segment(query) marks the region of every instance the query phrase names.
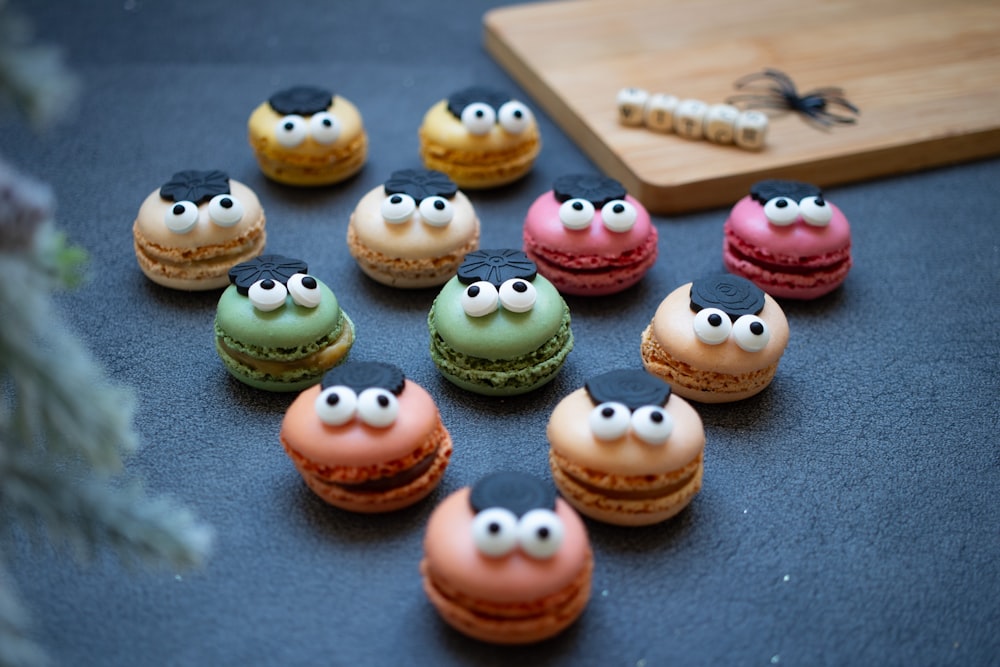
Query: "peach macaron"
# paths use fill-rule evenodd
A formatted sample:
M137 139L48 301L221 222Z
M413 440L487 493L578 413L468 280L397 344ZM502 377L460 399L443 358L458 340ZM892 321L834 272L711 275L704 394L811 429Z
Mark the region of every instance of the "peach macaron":
M587 531L580 517L567 502L558 497L549 483L520 472L496 472L448 496L433 510L427 525L424 542L424 556L420 565L425 593L445 622L464 634L480 640L501 644L527 644L550 638L567 628L583 613L590 596L593 559Z
M701 419L691 405L671 392L670 385L642 369L621 369L607 372L590 379L584 387L569 394L553 410L547 426L547 435L550 445L549 461L554 481L561 494L582 514L603 522L627 526L649 525L669 519L688 506L701 487L705 436Z
M327 373L320 384L303 391L288 408L281 423L280 442L308 487L329 504L347 510L365 513L387 512L414 504L432 492L441 480L452 454L452 442L433 399L425 389L405 377L398 367L378 362L348 362Z
M641 356L644 367L670 384L673 392L687 399L707 403L717 403L741 400L759 393L771 383L789 339L789 327L784 312L775 300L749 280L729 273L702 278L678 287L661 302L641 337Z

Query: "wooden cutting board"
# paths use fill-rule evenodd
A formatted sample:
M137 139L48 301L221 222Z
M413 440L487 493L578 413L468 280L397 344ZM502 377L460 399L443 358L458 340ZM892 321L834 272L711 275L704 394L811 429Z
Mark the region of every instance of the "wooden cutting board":
M577 0L501 7L484 15L484 47L603 171L618 180L654 213L672 213L733 204L760 178L792 178L826 186L1000 154L1000 2L994 0ZM619 124L615 97L621 88L630 86L716 104L736 92L732 84L742 76L770 67L786 71L801 90L838 85L861 110L857 123L822 132L793 113L771 118L766 147L758 153Z

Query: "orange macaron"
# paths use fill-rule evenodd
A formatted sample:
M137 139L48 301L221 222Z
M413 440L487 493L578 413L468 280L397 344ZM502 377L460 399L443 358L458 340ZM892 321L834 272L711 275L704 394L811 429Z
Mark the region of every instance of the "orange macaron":
M671 392L670 385L641 369L620 369L598 375L560 401L552 412L547 427L550 466L554 481L561 494L582 514L603 522L627 526L649 525L669 519L688 506L701 487L705 436L701 419L691 405Z
M288 408L281 424L280 442L309 488L329 504L347 510L365 513L387 512L414 504L431 493L441 480L452 454L452 442L433 399L425 389L405 377L398 367L378 362L348 362L328 372L321 383L302 392Z
M524 644L544 640L566 629L583 613L590 595L593 566L592 552L584 523L569 504L557 497L550 484L521 472L497 472L450 495L437 506L429 519L424 540L424 556L420 566L424 590L441 617L457 630L476 639L499 644Z

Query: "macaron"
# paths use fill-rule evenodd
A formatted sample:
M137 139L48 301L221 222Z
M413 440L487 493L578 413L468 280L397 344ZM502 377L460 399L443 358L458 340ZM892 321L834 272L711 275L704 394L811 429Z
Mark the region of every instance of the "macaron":
M325 88L313 86L295 86L278 92L255 108L248 119L248 139L261 170L269 178L283 184L298 186L323 186L343 181L359 171L367 160L367 137L360 112L353 103Z
M386 363L349 361L327 372L320 383L301 392L286 411L280 429L280 442L308 487L330 505L355 512L376 513L392 511L414 504L432 492L441 480L452 454L452 441L431 395L421 386L406 378L399 368Z
M421 157L425 167L446 173L462 188L469 189L498 187L520 179L530 171L541 149L540 132L533 113L525 104L498 90L481 87L470 87L456 92L433 105L426 113L418 130Z
M255 388L278 392L300 391L319 382L326 372L346 359L354 340L354 326L329 287L309 273L305 261L278 255L268 254L237 265L229 271L230 286L222 293L217 306L214 327L216 349L225 367L236 379Z
M789 339L789 327L784 313L776 301L749 280L729 274L720 274L685 284L671 292L659 305L651 321L642 334L641 354L644 367L670 384L673 392L686 399L709 403L729 402L744 399L759 393L771 383Z
M773 297L804 300L818 298L833 291L843 283L852 265L850 224L839 208L825 199L820 188L807 183L783 180L765 180L752 185L750 192L733 207L724 225L723 259L726 270L751 280Z
M701 488L705 434L700 416L689 403L672 393L669 384L641 369L618 369L598 375L560 401L553 411L547 425L547 437L550 444L549 461L554 482L562 496L582 514L602 522L625 526L642 526L666 521L687 507Z
M441 285L453 276L465 255L479 247L480 223L472 204L451 179L442 172L422 169L407 169L393 172L383 185L377 186L362 197L350 216L347 232L348 250L363 272L379 283L399 288L421 288Z
M503 396L529 392L551 381L561 368L573 345L569 308L555 287L538 273L535 265L521 250L507 249L476 250L466 255L455 276L444 285L432 304L428 317L431 358L443 376L459 387L483 395Z
M134 250L140 270L153 282L172 289L194 291L217 289L229 285L228 271L235 265L261 254L266 241L265 214L257 195L247 186L230 178L226 172L217 170L182 170L143 200L133 225Z
M570 505L556 495L551 486L530 475L514 472L497 472L451 494L434 509L427 524L420 570L426 595L446 623L464 634L483 641L501 644L528 644L552 637L571 625L583 613L590 595L594 559L584 523Z
M538 197L529 208L523 226L523 243L526 254L537 264L539 272L548 279L565 295L596 296L618 293L639 282L656 261L658 234L647 211L637 200L630 196L618 181L601 175L583 174L567 174L556 179L551 190Z

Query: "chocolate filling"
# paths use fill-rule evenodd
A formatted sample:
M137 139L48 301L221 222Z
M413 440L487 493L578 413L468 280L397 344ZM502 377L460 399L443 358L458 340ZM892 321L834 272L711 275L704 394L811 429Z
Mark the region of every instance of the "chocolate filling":
M324 483L341 488L352 493L381 493L408 485L426 473L432 466L436 458L438 448L435 449L411 467L401 471L397 474L357 483L334 482L327 480L322 480Z

